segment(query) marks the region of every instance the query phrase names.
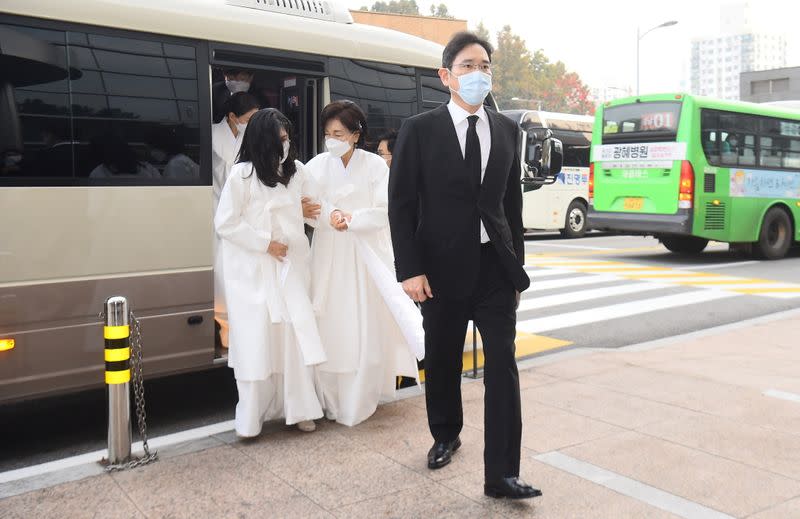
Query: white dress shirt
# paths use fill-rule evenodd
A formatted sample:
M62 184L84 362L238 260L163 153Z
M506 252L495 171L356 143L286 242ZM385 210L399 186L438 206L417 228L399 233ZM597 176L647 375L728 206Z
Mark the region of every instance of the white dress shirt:
M481 152L481 182L483 181L491 149L491 133L487 113L482 105L475 114L471 114L456 104L451 99L447 106L455 127L456 132L463 156L465 155L466 139L467 133L469 126L468 117L471 115L477 115L479 119L476 124L476 131L479 139ZM486 243L490 241L488 234L482 221L480 222L480 229L481 243Z

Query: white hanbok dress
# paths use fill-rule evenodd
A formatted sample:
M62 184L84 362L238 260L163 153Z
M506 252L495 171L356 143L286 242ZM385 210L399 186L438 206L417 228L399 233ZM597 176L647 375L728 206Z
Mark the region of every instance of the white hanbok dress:
M222 192L215 219L216 230L221 239L224 281L231 327L228 363L234 370L240 400L236 406L235 427L238 435L248 437L259 434L264 421L282 418L289 424L321 418L324 414L315 388L313 366L326 360L310 299L310 247L305 233L301 202L303 196L317 197L313 182L301 163L297 163L297 172L286 187L282 183L270 188L261 183L249 163L235 164ZM288 246L287 256L282 262L267 253L267 249L272 239Z
M350 427L373 415L379 401L395 398L396 376L419 377L415 357L422 358L424 337L420 312L396 282L388 219L388 167L379 156L356 148L346 168L341 159L326 153L318 155L306 165L319 185L323 206L312 242L312 298L328 360L316 367L318 388L327 417ZM330 212L334 208L353 214L348 230L341 233L330 226Z
M212 184L213 196L213 210L216 215L221 193L238 154L242 133L235 137L225 117L221 122L212 125L212 168L213 180ZM229 342L229 326L224 288L222 256L218 235L214 232L213 241L214 273L214 300L215 320L219 323L221 328L220 333L222 344L227 347Z

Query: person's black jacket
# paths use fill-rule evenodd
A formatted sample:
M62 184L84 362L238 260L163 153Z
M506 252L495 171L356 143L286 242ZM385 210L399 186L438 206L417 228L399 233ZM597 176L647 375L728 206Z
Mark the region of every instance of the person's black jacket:
M400 130L394 151L389 183L389 216L398 282L424 273L428 277L434 296L465 297L472 294L480 268L480 223L481 219L504 268L517 291L524 291L530 284L530 279L524 269L524 238L522 222L522 194L520 180L519 129L514 122L487 108L491 134L491 151L483 181L480 187L465 170L463 157L451 116L446 105L406 120Z

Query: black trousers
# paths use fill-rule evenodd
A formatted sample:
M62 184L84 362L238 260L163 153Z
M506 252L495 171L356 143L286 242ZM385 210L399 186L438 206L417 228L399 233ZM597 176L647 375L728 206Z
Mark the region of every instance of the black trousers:
M515 289L505 272L493 247L488 243L482 247L479 279L472 296L462 299L448 299L437 295L434 288L434 298L422 304L423 322L425 333L425 369L426 401L429 427L435 441L451 441L458 437L463 425L463 415L461 394L462 360L468 321L473 319L481 335L485 360L484 373L485 396L484 451L485 473L487 482L519 475L521 434L522 430L518 373L515 357L516 313Z

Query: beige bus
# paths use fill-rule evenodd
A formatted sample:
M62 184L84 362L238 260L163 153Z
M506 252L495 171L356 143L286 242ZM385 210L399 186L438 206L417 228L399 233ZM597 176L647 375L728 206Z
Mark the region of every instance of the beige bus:
M328 101L347 98L364 107L372 132L398 127L403 119L446 101L450 96L435 74L441 59L441 46L401 33L353 23L348 11L325 0L2 0L0 14L0 296L0 366L0 403L103 385L104 368L101 311L106 297L123 294L142 323L146 374L159 375L206 368L224 362L224 351L216 347L213 308L211 130L215 88L224 87L223 70L235 69L253 72L251 90L264 105L282 110L293 120L301 160L308 160L322 147L317 115ZM167 175L171 160L176 156L195 173Z
M534 161L544 138L551 136L562 142L563 166L558 174L544 185L527 185L523 187L523 226L528 230L558 230L564 238L582 238L588 230L587 214L589 195L589 158L594 117L532 110L510 110L501 112L519 124L522 130L521 155L526 163ZM524 165L522 175L527 175Z

